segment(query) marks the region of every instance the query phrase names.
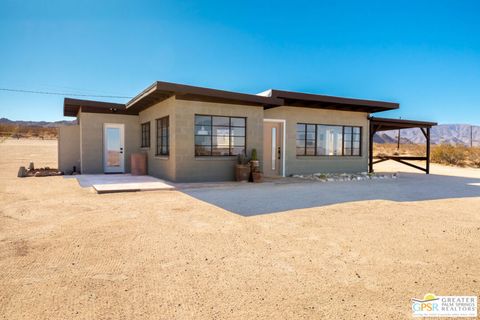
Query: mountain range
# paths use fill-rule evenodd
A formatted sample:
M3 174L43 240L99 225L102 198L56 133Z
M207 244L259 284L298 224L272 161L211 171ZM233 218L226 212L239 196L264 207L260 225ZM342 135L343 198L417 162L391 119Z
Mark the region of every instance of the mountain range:
M68 121L64 121L66 120L52 122L44 121L16 121L5 118L0 118L0 124L3 125L12 125L16 126L33 127L55 128L56 127L66 125L73 125L77 123L77 121L76 120Z
M432 127L431 132L431 144L460 144L470 146L472 140L474 146L480 146L480 126L475 126L464 124L443 124ZM425 138L420 129L416 128L410 129L402 129L400 132L400 139L401 143L405 143L416 144L425 142ZM398 130L393 131L378 132L374 137L374 143L397 143L398 135Z

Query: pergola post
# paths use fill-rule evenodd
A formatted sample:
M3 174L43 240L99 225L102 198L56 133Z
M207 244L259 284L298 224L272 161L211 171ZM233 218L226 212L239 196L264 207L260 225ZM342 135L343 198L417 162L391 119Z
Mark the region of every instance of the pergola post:
M430 172L430 129L428 126L426 129L426 174L429 174Z
M370 123L369 136L369 173L373 173L373 138L376 132L376 126L375 126Z

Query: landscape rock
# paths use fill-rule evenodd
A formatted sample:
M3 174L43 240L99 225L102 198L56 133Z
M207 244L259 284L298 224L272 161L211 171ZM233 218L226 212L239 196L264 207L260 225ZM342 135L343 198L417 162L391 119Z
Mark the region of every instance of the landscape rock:
M384 173L380 174L372 173L362 172L354 174L344 173L337 174L327 173L316 173L307 175L295 174L291 175L292 177L297 178L308 180L312 180L322 182L348 181L376 180L381 179L395 179L398 177L398 173Z
M63 172L58 170L58 169L47 167L44 168L30 169L27 170L23 165L19 169L18 173L18 177L39 177L56 176L65 174ZM33 168L33 163L30 163L29 168Z
M26 177L27 175L27 171L25 167L23 166L19 167L17 178L18 177Z

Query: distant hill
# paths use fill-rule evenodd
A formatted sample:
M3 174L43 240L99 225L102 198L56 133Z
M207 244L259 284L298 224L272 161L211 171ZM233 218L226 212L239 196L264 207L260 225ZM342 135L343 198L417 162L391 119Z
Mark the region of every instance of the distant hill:
M463 124L445 124L432 127L431 132L431 142L434 144L440 144L444 143L449 144L460 144L469 146L471 139L471 131L473 134L473 146L480 146L480 127ZM402 129L400 134L401 138L401 143L425 143L425 137L418 127L413 129ZM374 143L396 143L398 130L391 131L379 132L374 137Z
M0 124L8 125L25 126L32 126L39 127L52 128L65 125L74 125L76 124L76 120L68 121L63 120L63 121L48 122L46 121L15 121L5 118L0 118Z
M26 138L49 139L53 139L57 138L58 134L57 127L65 125L72 125L76 124L76 120L70 121L57 121L53 122L41 121L13 121L6 118L0 118L0 141L9 137L14 138Z

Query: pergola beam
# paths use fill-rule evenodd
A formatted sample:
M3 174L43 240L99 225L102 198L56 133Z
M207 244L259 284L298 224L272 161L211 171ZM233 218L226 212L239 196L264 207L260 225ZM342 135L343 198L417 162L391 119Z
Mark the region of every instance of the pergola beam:
M419 166L415 165L400 159L391 158L390 160L392 160L403 164L417 169L426 172L428 175L429 173L427 168L423 168Z

